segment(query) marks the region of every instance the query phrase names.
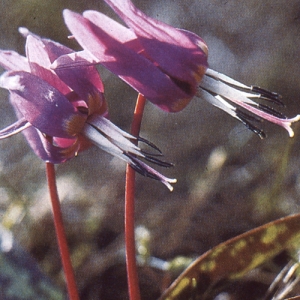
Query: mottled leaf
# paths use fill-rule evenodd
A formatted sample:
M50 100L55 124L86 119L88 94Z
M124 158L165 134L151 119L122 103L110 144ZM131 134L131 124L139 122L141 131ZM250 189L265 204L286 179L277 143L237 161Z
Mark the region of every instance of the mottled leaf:
M231 280L238 279L261 264L271 259L282 251L296 246L300 239L300 214L285 217L256 228L216 246L201 256L188 267L173 283L164 293L159 300L176 300L203 299L202 295L206 294L212 289L214 285L222 280Z

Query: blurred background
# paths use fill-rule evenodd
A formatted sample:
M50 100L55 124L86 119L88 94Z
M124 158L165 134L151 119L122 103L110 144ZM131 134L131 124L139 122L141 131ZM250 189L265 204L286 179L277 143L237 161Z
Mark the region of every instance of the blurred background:
M159 182L137 175L136 204L136 224L149 229L151 255L167 261L179 255L196 257L222 241L281 216L299 212L300 199L300 157L298 151L300 143L299 123L294 125L295 137L291 139L283 129L272 125L262 124L269 138L261 140L236 120L202 100L195 98L186 109L176 114L168 114L148 103L145 111L141 135L156 144L163 152L167 161L175 163L175 168L160 171L178 181L172 194ZM300 0L251 0L247 1L229 0L166 0L156 1L134 0L135 4L149 15L176 27L187 29L200 35L208 44L210 67L248 85L257 85L282 94L286 107L282 110L290 118L300 113ZM82 299L127 299L126 275L124 261L124 198L125 164L94 147L68 162L57 166L58 185L67 233L78 284ZM38 263L41 269L57 287L63 290L64 285L46 183L44 163L32 152L23 136L20 134L0 142L0 219L2 226L12 232L16 240ZM117 16L103 1L51 0L0 0L0 49L13 49L24 55L24 40L18 32L18 26L26 27L38 35L53 39L76 50L81 49L75 42L67 39L69 33L63 22L62 11L65 7L80 13L88 9L98 10L118 20ZM124 130L129 131L137 93L114 76L100 67L109 106L111 120ZM160 294L162 273L143 266L140 270L143 299L156 299ZM15 121L14 113L9 103L7 90L0 90L1 102L1 129Z

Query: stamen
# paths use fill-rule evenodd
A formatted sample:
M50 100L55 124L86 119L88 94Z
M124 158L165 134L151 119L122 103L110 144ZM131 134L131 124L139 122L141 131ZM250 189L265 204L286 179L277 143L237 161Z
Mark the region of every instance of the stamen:
M285 107L285 104L281 101L282 97L281 95L275 92L269 91L258 86L247 86L225 75L215 71L211 69L207 69L206 73L205 75L210 77L216 80L224 83L227 85L236 89L245 92L250 91L254 94L248 94L248 98L249 97L259 98L265 100L270 101L275 104Z
M145 155L146 156L160 157L164 155L163 154L157 153L151 153L142 149L141 148L141 153Z
M257 123L262 121L262 119L254 115L252 115L246 111L240 110L242 109L238 107L235 109L236 115L241 116L248 121L249 121L253 122L251 121L257 122Z
M137 172L146 177L148 177L157 180L161 182L171 191L173 191L173 188L170 183L176 183L178 179L174 179L168 178L164 176L143 162L139 160L135 157L129 154L124 153L127 157L131 159L132 162L130 164L133 169Z
M100 148L109 153L125 161L132 166L133 169L142 175L160 181L172 191L173 187L169 183L175 183L177 179L170 179L164 176L140 160L140 158L163 167L171 167L173 164L159 160L151 154L146 154L138 147L129 140L134 139L143 142L159 152L159 155L162 155L158 147L157 147L146 139L140 137L136 138L128 133L124 132L108 120L98 116L97 118L89 119L85 125L82 133Z
M123 131L111 122L105 118L100 116L99 116L92 118L88 119L87 123L91 126L107 139L109 140L115 145L123 151L126 152L130 152L138 156L140 156L144 157L144 156L141 152L140 148L138 147L129 140L132 139L136 139L135 137Z
M236 114L237 116L244 125L250 130L256 134L262 139L266 138L266 135L264 131L255 126L247 120L251 118L256 120L254 121L257 121L257 119L243 112L239 109L236 109Z
M169 162L162 161L150 155L147 155L143 158L146 160L160 166L168 168L169 167L175 166L171 163L167 163Z
M162 155L162 151L153 143L149 141L148 140L143 138L139 136L137 139L139 142L142 142L146 144L152 148L159 152L158 156L159 155ZM145 151L144 153L146 153ZM153 153L152 155L154 155Z
M288 118L285 115L278 111L266 105L260 104L258 105L259 109L272 115L279 118L286 119Z
M237 87L248 90L251 89L251 88L231 78L230 77L223 74L215 71L211 69L207 69L206 73L204 74L206 75L217 80L219 80L229 85Z
M154 174L153 174L147 170L142 166L141 161L140 161L134 157L133 157L128 154L128 156L132 161L133 162L129 163L132 168L137 172L142 175L142 176L151 178L157 180L159 180L159 177Z
M275 104L280 105L280 106L285 107L285 104L281 101L282 97L281 95L275 92L272 92L262 88L258 86L251 86L251 90L255 93L257 93L261 95L261 99L270 101Z
M271 92L257 86L253 86L249 87L232 79L227 76L214 71L210 69L208 69L199 86L197 94L198 97L203 98L215 106L223 110L241 121L251 130L262 138L266 136L263 131L252 124L249 121L265 120L280 126L287 130L290 136L293 137L294 133L291 124L300 120L300 114L293 118L288 118L280 112L268 106L254 101L254 98L269 101L280 106L284 106L281 97L278 93Z

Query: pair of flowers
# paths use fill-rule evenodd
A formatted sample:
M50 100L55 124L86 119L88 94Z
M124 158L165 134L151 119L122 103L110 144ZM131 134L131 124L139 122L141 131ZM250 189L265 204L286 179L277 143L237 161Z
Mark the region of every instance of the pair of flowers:
M137 146L132 141L141 141L158 151L156 147L147 141L124 132L107 119L107 106L104 94L104 86L94 65L101 64L114 73L153 103L168 112L177 112L183 109L195 96L203 98L241 121L262 138L265 134L250 122L257 119L265 119L283 127L293 136L291 123L299 120L300 116L288 119L279 112L263 104L252 100L259 99L281 104L280 96L257 87L248 87L226 76L209 69L207 62L208 49L204 41L193 33L172 27L147 16L133 5L130 0L104 0L124 21L128 27L123 26L99 12L87 11L80 15L65 9L64 14L65 21L72 34L84 50L77 52L50 40L41 38L21 27L20 31L26 38L26 58L12 51L0 51L0 65L7 70L0 78L0 87L10 90L10 99L19 120L0 132L0 138L5 138L22 131L36 154L44 160L53 163L60 163L72 158L79 152L94 144L106 151L124 160L143 175L159 180L170 189L176 180L167 178L144 163L141 159L167 167L171 165L158 159L156 155L147 153Z

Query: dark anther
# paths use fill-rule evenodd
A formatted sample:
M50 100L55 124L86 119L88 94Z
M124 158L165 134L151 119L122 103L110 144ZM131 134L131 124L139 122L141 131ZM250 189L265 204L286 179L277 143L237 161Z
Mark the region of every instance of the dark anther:
M236 114L238 117L242 117L244 119L248 121L260 122L263 120L257 116L253 115L252 115L247 112L242 111L240 108L236 108Z
M146 160L160 166L168 168L168 167L172 167L173 165L173 164L166 162L160 160L154 157L146 155L144 158Z
M259 109L272 115L279 118L286 119L286 116L280 112L268 106L261 104L259 104Z
M257 93L261 95L261 99L265 100L270 101L273 103L284 107L285 105L281 100L282 96L280 94L266 90L257 86L251 86L251 90L255 93Z
M129 154L123 153L131 159L132 163L130 163L130 166L137 172L143 176L151 178L156 180L160 180L160 178L156 175L148 171L140 162L137 158Z
M245 113L240 110L236 109L236 114L237 116L244 125L250 130L259 136L261 139L266 138L266 135L262 129L260 129L249 122L249 118L251 120L258 121L257 118L255 118Z
M162 155L162 151L154 144L146 139L145 139L141 137L137 137L137 139L138 141L143 143L149 146L158 152L160 153L156 154L149 153L142 151L143 154L148 154L154 156L160 156Z

